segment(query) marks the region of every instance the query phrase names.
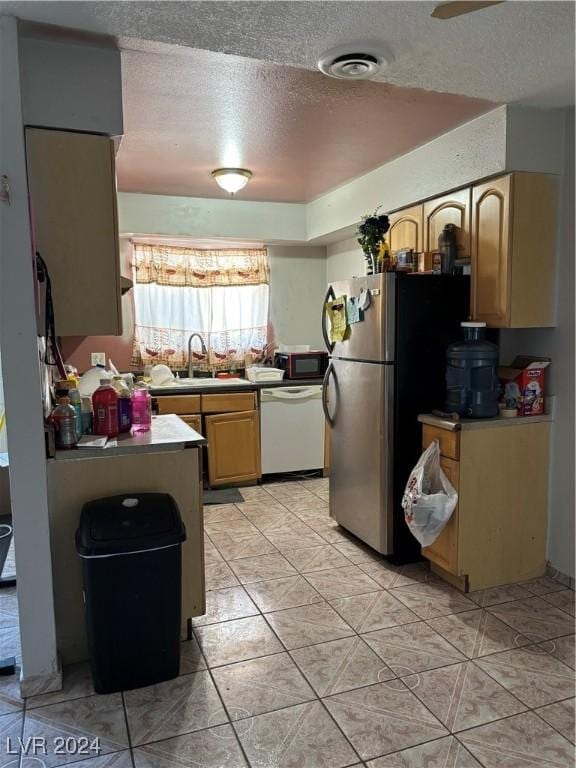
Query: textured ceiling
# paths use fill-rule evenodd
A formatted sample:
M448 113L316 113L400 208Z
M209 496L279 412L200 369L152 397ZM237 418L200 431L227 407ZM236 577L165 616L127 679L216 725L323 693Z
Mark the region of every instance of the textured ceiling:
M240 199L300 202L309 200L400 155L495 106L490 102L369 82L345 82L326 77L320 73L221 54L166 46L168 54L123 50L122 61L125 135L117 158L118 182L122 191L212 197L228 197L210 177L210 171L221 166L246 166L255 174L248 187L239 194Z
M568 105L574 102L574 2L509 1L447 22L429 18L435 2L287 2L271 0L261 1L205 2L1 2L1 11L24 18L116 36L123 45L126 37L150 40L227 53L283 64L313 69L317 59L327 48L344 43L370 39L385 42L395 59L381 77L390 84L466 95L502 102L516 102L547 107Z

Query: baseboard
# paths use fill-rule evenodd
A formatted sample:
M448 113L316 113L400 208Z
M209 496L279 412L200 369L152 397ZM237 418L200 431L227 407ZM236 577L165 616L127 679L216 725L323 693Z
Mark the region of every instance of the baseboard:
M20 684L20 691L23 698L31 697L47 693L58 691L62 689L62 670L60 662L58 662L58 670L48 675L40 675L23 678L21 671Z
M568 588L575 589L575 578L564 574L556 568L548 561L546 567L546 574L550 577L558 581L563 584Z

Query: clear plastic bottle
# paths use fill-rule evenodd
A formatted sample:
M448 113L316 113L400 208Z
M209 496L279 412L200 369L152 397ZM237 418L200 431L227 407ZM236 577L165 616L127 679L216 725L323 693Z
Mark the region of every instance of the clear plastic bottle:
M93 429L93 412L92 401L91 397L82 397L82 434L88 434L92 433Z
M71 406L69 397L59 397L57 406L52 413L52 418L55 430L56 447L59 449L71 449L75 447L78 439L76 431L76 412L73 406Z
M130 431L132 424L132 407L130 390L123 376L118 375L113 377L112 385L118 394L118 424L120 433L125 433Z
M147 387L144 383L138 383L132 393L132 424L133 432L137 433L150 431L151 427L151 397Z
M78 389L74 388L69 390L68 395L70 402L76 413L76 432L78 440L83 433L82 402L80 393Z
M115 437L119 434L118 419L118 395L116 391L112 386L110 378L102 378L100 381L100 386L94 393L92 397L93 409L93 430L96 435L111 437Z

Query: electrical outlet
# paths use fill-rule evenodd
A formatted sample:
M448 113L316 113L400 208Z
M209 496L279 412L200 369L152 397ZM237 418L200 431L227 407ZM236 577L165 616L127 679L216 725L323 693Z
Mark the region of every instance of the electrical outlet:
M93 367L99 365L106 366L106 354L102 352L92 352L91 355L91 366Z

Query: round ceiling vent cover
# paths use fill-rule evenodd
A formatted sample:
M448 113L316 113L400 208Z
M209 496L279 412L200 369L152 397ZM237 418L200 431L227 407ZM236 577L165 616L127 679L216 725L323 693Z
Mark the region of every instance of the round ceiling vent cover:
M323 54L318 61L318 69L328 76L340 79L356 80L373 78L378 72L388 64L391 58L379 50L382 46L372 45L353 46L348 45L332 49Z
M369 79L379 71L380 67L377 58L369 54L355 53L353 54L346 54L338 57L329 65L327 73L333 77L344 79Z

